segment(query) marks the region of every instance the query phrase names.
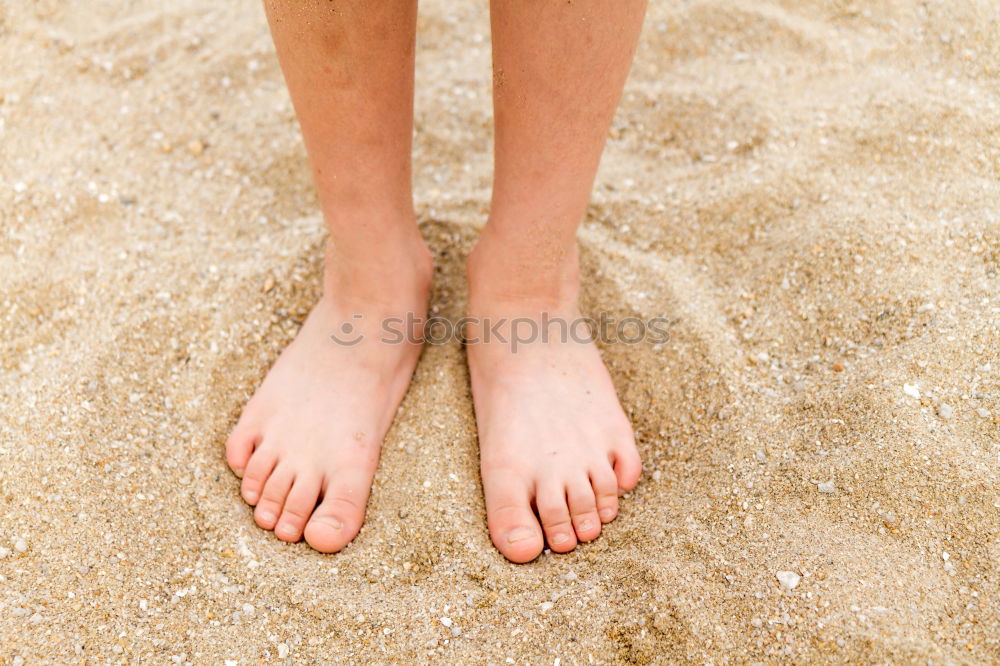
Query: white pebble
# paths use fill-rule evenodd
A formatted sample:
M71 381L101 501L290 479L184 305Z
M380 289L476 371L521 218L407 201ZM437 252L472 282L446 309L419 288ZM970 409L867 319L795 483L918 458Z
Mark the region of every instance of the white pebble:
M28 545L26 541L22 539L18 539L14 544L14 548L17 552L22 553L28 549Z
M453 621L448 617L441 617L440 620L441 624L445 626L446 627L451 627L453 623Z
M224 666L238 666L238 660L231 659L228 659L224 660Z
M277 647L278 651L278 659L284 659L288 657L289 651L289 646L285 643L279 643Z
M553 602L545 601L547 602L542 602L540 605L541 612L544 613L553 608L554 604Z
M148 610L148 601L145 599L140 599L139 604L139 606L140 610L144 612Z
M7 557L11 554L11 550L8 548L4 547L0 547L0 559L6 558Z
M829 494L833 494L835 491L835 486L834 481L830 481L824 482L819 483L817 487L820 493Z
M947 562L950 558L950 557L949 553L945 552L942 552L941 556L943 560Z
M941 418L946 420L951 419L954 414L954 408L949 405L945 403L939 405L937 410L938 414Z
M12 661L12 666L23 666L25 662L23 658L19 655L15 655Z
M920 393L919 388L915 385L908 384L904 384L903 389L904 393L914 398L919 399L920 397Z
M978 415L982 418L988 418L991 414L989 410L983 407L980 407L976 410Z
M789 592L795 589L799 583L801 579L797 573L790 571L776 571L776 577L784 590L789 591Z
M248 603L244 603L241 608L242 612L245 616L249 618L254 616L255 612L254 606Z

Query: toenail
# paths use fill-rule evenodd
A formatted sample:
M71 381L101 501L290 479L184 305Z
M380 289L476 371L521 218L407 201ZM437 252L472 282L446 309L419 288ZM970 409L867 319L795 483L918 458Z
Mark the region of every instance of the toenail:
M269 523L273 522L276 518L275 514L271 512L265 511L260 514L259 518L262 522Z
M244 473L244 468L237 468L233 470L235 475L240 478L242 478Z
M343 527L343 523L339 520L333 517L320 517L315 520L320 521L332 527L337 530L341 530Z
M581 531L587 531L593 528L593 523L589 519L583 521L580 526Z
M565 534L558 534L553 537L552 542L557 545L569 541L570 537Z
M255 503L258 498L258 494L253 491L246 491L244 496L246 500L250 503Z
M509 532L507 536L508 543L513 543L535 537L536 535L535 531L529 528L518 528Z
M606 509L601 510L600 514L602 518L609 520L613 518L615 514L613 509L609 508L604 508Z

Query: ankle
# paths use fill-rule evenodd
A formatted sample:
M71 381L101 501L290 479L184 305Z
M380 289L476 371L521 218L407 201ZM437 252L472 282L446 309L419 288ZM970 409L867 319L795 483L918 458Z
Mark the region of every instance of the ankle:
M337 243L332 238L327 245L323 283L324 297L332 297L345 304L369 308L373 306L393 310L401 308L419 309L426 306L433 273L433 258L427 246L414 224L413 234L401 234L396 237L385 237L379 242L371 242L359 249Z
M520 313L567 312L576 310L579 291L579 255L575 242L563 248L547 248L529 245L522 239L504 239L490 232L488 226L467 259L467 276L469 287L469 313L484 312L498 308Z

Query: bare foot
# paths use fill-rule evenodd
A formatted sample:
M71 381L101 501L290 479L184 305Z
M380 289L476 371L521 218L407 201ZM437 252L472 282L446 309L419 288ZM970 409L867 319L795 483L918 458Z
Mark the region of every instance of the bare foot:
M226 459L233 471L242 478L241 494L247 503L255 506L254 519L261 528L272 530L280 540L295 542L303 537L318 552L338 552L360 531L382 441L405 394L420 353L418 343L385 343L380 326L384 317L424 316L430 278L430 260L422 240L412 252L405 252L389 266L355 265L338 258L328 259L327 288L294 340L283 352L245 408L226 445Z
M506 343L493 336L487 343L483 325L472 326L467 330L469 366L479 435L481 467L489 529L494 544L505 557L520 564L539 556L545 541L554 552L572 551L580 543L598 538L602 526L617 516L619 493L634 488L642 470L630 423L619 403L612 381L594 342L560 338L558 327L551 328L547 343L539 339L512 347L511 322L494 329L508 339ZM512 277L520 270L492 252L484 238L469 259L470 315L481 320L525 317L540 321L541 314L572 321L580 316L576 304L576 257L570 258L567 282L558 290L533 289ZM521 327L522 340L529 326Z

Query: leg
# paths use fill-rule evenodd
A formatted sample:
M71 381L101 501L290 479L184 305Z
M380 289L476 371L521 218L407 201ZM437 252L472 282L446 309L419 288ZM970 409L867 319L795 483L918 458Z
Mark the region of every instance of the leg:
M645 0L596 0L592 2L538 2L534 0L492 0L496 135L494 191L489 222L468 261L470 315L481 318L526 317L539 320L543 313L571 320L578 317L579 270L575 234L585 212L605 139L631 61L645 9ZM636 485L641 468L630 425L619 403L610 378L593 342L560 341L557 336L520 346L515 353L509 344L479 342L468 346L471 379L480 436L481 466L490 532L496 547L515 563L531 560L541 552L544 537L554 551L565 552L600 535L601 525L617 515L617 494Z
M329 234L322 296L293 342L286 348L244 410L226 445L227 461L242 481L241 495L255 508L255 522L287 541L307 540L315 549L330 553L344 547L360 529L382 440L403 397L419 355L419 345L382 343L378 328L381 318L425 313L431 271L430 256L416 226L412 203L410 166L416 0L390 0L368 3L266 0L266 8L279 59L299 119ZM357 344L337 344L330 334L342 334L345 321L355 328L340 339L363 338Z

